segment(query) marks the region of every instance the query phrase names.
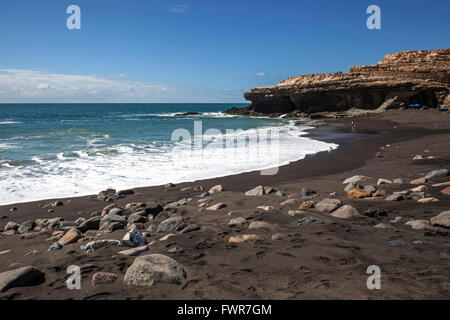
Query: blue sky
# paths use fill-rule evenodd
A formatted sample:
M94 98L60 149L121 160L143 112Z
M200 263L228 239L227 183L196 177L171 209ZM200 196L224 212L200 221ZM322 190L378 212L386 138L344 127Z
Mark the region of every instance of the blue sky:
M180 1L158 0L16 0L0 2L0 102L244 102L242 92L256 86L274 85L287 77L304 74L345 71L352 65L374 64L386 54L405 50L450 48L449 0L391 0L387 1L283 0L274 1L254 0L227 1L205 0ZM366 29L366 7L376 3L381 9L382 30ZM66 8L74 3L81 8L81 30L68 30L66 26Z

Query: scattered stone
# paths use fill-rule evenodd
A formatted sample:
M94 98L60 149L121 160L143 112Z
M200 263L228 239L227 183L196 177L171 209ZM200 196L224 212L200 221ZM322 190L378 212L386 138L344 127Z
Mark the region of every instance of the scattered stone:
M260 221L254 221L250 223L248 228L251 229L266 229L268 230L272 228L273 227L272 224L266 222Z
M276 233L272 235L271 238L272 241L281 240L283 240L287 238L287 236L285 234L281 233Z
M449 170L447 169L438 169L440 170L435 170L428 173L425 177L427 179L431 179L436 178L445 177L449 175Z
M63 246L77 241L81 236L82 235L80 231L79 230L75 228L70 228L64 235L64 236L59 239L58 242L60 244Z
M415 160L422 160L425 158L421 155L417 155L412 159Z
M305 201L303 202L299 205L297 209L302 210L312 208L314 207L314 202L312 201Z
M390 180L382 178L380 178L377 183L377 185L387 184L391 184L394 183Z
M9 209L9 212L13 212L18 210L18 208L17 207L13 207Z
M249 190L246 193L245 191L245 196L260 196L264 195L264 190L263 186L258 186L253 189Z
M21 226L17 223L13 222L9 222L5 225L4 230L4 232L11 230L17 231L20 227Z
M123 217L119 215L113 213L109 213L103 217L100 222L100 231L110 230L114 229L115 231L118 226L114 226L113 224L116 223L121 224L123 228L127 224L127 220Z
M438 183L432 185L432 187L443 187L450 186L450 181L446 182Z
M20 233L21 234L29 232L34 229L35 225L36 226L34 221L24 221L17 230L19 234Z
M100 226L101 217L99 216L95 216L93 217L88 219L83 222L79 225L79 227L82 232L85 232L89 230L98 230Z
M318 193L313 190L307 187L303 187L301 191L300 192L300 197L308 197L313 196L317 194Z
M427 178L423 177L421 178L415 179L410 181L410 184L414 184L415 185L419 184L423 184L427 182L428 181Z
M330 195L328 196L333 196L331 197L337 196L337 192L332 192L328 194Z
M109 205L104 208L103 209L100 216L103 217L109 213L111 209L116 208L117 206L117 204L111 204Z
M91 252L100 248L108 246L121 246L121 241L113 239L107 239L105 240L98 240L92 241L88 243L84 246L81 248L87 252Z
M353 217L359 215L359 212L353 207L349 205L344 205L331 213L331 216L338 218L344 219L348 219Z
M159 241L165 241L169 239L171 237L177 235L175 234L166 234L166 235L159 239Z
M397 223L401 221L402 219L402 217L400 216L395 217L393 220L390 220L391 223Z
M92 276L91 283L94 286L96 286L104 284L111 284L117 281L119 276L113 273L103 272L97 272Z
M388 244L392 247L402 246L406 245L405 241L401 239L395 239L397 240L392 240L388 241Z
M137 256L144 252L149 250L149 248L146 244L145 246L142 246L125 250L119 251L118 253L122 255L131 256Z
M60 221L59 226L60 229L76 227L78 226L75 222L71 221Z
M130 215L127 220L129 224L140 223L146 223L148 220L148 218L139 214L135 213L135 214Z
M180 231L180 234L183 234L196 231L200 230L201 228L200 226L195 224L190 224L192 225L189 225Z
M425 242L418 240L413 241L414 244L418 244L418 245L422 244L426 243Z
M410 189L411 192L422 192L426 190L426 186L424 185L423 185Z
M389 215L388 214L386 211L380 208L371 208L367 210L362 214L368 217L375 218L385 216Z
M146 239L139 230L135 229L133 229L126 233L122 240L123 245L134 247L141 246L147 243Z
M229 226L241 225L246 223L246 220L242 217L239 217L231 219L228 223Z
M11 250L3 250L5 251L0 251L0 255L6 254L11 252Z
M393 194L388 196L384 199L387 201L400 201L404 199L402 194Z
M161 233L176 231L183 229L187 226L187 225L183 217L179 216L175 216L167 219L161 222L157 227L156 232Z
M370 195L371 195L377 191L377 188L375 186L371 185L366 185L365 187L364 185L363 191L369 194Z
M299 221L297 225L301 225L318 224L325 224L325 221L317 217L312 216L308 216L303 218L302 218L297 221Z
M210 189L208 192L209 194L220 193L218 192L223 192L223 188L222 185L216 185L211 188Z
M176 185L172 183L168 183L163 186L166 188L171 188L176 187Z
M372 197L376 198L378 197L382 197L386 196L386 191L382 190L376 190L372 195Z
M50 205L54 207L60 206L63 206L64 204L62 201L58 200L59 201L55 201Z
M48 249L48 251L51 251L58 250L62 249L63 245L62 246L59 242L56 242L52 243Z
M281 197L286 195L286 193L282 191L278 191L274 194L277 196Z
M4 231L0 234L2 235L9 236L17 234L17 231L13 230L7 230L9 231Z
M268 211L274 209L274 207L272 206L258 206L257 209L262 209L260 210Z
M5 292L10 289L16 287L24 287L36 285L43 283L45 280L45 274L36 268L32 266L28 266L0 273L0 292Z
M184 198L185 199L180 199L178 202L178 203L180 206L185 205L189 204L188 203L188 199Z
M135 193L134 190L128 189L124 190L121 190L116 192L116 196L122 196L131 195Z
M439 192L445 195L450 195L450 187L448 187L444 189Z
M7 216L0 216L0 220L2 220L8 218Z
M393 182L395 184L405 184L407 183L406 179L400 178L396 178L398 179L394 179Z
M305 214L305 211L299 210L289 210L288 213L288 215L293 216L297 215L301 215Z
M376 225L375 224L374 228L385 229L390 229L394 228L390 225L384 223L380 223Z
M350 191L356 189L360 189L360 190L364 188L359 184L355 182L352 182L348 184L344 189L344 191L348 193Z
M370 196L370 194L362 190L355 189L348 191L348 198L351 199L359 199L366 198Z
M295 205L297 205L299 201L296 199L288 199L280 203L280 206Z
M263 186L264 192L265 195L270 194L274 192L276 192L276 190L269 186L265 186L264 188Z
M431 218L430 221L431 225L436 226L447 228L450 228L450 210L442 212L440 214Z
M229 243L239 243L250 240L255 240L260 239L262 238L258 235L252 234L247 234L243 235L234 237L230 237L229 239Z
M315 207L318 211L326 213L329 213L340 207L342 204L342 202L338 199L326 198L321 201L317 203Z
M124 279L124 281L127 285L140 287L145 286L153 286L160 283L171 284L181 284L187 277L186 273L182 266L178 262L171 258L160 254L152 254L148 255L142 256L136 258L131 266L127 270Z
M178 247L173 247L167 251L169 252L167 253L171 253L171 254L175 253L179 251Z
M430 198L423 198L418 200L418 203L423 203L438 202L439 200L439 199L432 197L428 197Z
M405 225L409 225L410 226L414 229L418 230L422 230L428 228L429 226L429 222L426 220L413 220L406 222Z
M207 208L205 209L209 211L214 211L219 210L228 206L224 203L219 203L214 205L213 205Z
M343 184L350 184L348 183L363 181L368 179L370 178L362 175L356 175L351 177L343 181Z

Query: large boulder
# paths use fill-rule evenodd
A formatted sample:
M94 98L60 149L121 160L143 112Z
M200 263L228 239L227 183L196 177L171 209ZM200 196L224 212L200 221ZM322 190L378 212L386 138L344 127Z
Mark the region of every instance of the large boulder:
M333 211L342 205L342 202L338 199L326 198L316 204L315 208L319 211L327 213L329 213Z
M147 286L153 286L160 283L171 284L181 284L187 277L186 273L182 266L178 262L171 258L160 254L152 254L148 255L142 256L136 258L131 266L127 270L124 279L124 281L127 285L140 287Z
M23 287L37 285L45 281L45 274L39 270L34 267L30 266L27 266L16 269L0 273L0 292L4 292L11 288L18 287Z
M167 219L161 222L157 227L156 232L161 233L176 231L180 230L186 227L187 225L183 217L179 216L175 216Z

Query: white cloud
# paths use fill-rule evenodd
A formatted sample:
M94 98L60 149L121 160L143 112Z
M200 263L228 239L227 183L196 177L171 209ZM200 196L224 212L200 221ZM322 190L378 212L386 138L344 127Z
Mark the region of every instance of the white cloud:
M0 103L32 102L226 102L231 101L235 102L242 101L242 94L241 90L235 90L232 94L218 90L181 87L173 84L157 83L137 81L131 81L123 79L110 79L93 75L58 74L41 71L21 69L0 69Z
M188 5L179 4L175 5L172 5L172 6L168 8L168 12L177 14L186 13L190 10L190 6Z
M263 72L257 72L255 75L258 77L264 77L265 75L265 73Z

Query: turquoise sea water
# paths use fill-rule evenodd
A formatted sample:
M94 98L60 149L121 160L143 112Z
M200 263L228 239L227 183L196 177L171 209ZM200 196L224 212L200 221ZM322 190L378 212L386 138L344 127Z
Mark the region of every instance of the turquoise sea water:
M106 187L123 188L157 185L169 182L180 182L220 176L269 167L300 159L308 154L330 149L330 144L312 140L302 137L307 126L295 126L285 119L248 118L233 116L225 116L221 112L233 106L240 107L245 105L233 104L0 104L0 204L97 193ZM281 151L274 152L261 148L257 151L251 149L256 143L250 141L253 133L264 136L272 130L277 130L277 144ZM173 133L195 134L204 133L202 140L185 140L172 138ZM232 152L228 149L224 137L234 136ZM195 111L199 115L179 116L175 114ZM232 134L226 134L228 130L237 130ZM193 148L199 142L202 148Z

